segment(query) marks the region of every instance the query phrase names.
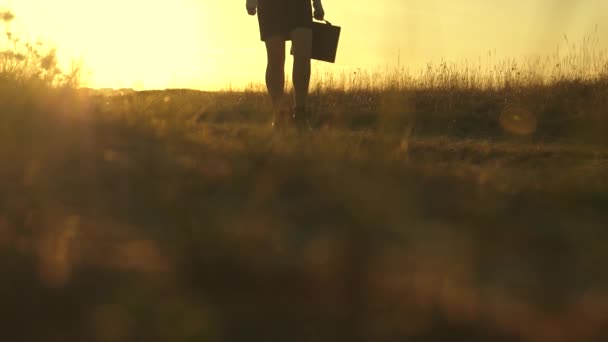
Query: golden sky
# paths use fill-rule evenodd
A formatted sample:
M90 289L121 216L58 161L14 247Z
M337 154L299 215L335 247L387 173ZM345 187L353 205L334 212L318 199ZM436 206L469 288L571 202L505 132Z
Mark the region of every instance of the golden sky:
M244 0L0 0L0 8L11 9L17 17L11 28L34 39L40 38L57 46L64 60L71 58L83 61L90 73L87 78L89 87L130 87L138 89L177 88L216 89L263 81L265 62L264 44L259 41L257 19L246 14ZM327 19L344 28L336 66L315 62L315 68L339 71L352 68L374 70L395 66L399 57L401 65L416 69L430 61L467 59L476 60L492 50L499 56L517 57L553 53L566 36L573 42L597 30L602 48L608 48L608 0L324 0Z

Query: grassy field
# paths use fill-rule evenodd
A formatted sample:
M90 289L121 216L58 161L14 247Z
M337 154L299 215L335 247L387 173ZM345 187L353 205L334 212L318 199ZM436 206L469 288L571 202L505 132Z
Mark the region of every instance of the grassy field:
M106 93L76 89L77 69L67 75L54 68L52 53L32 55L33 47L21 59L13 49L0 60L0 287L0 336L6 341L605 341L608 337L608 248L608 77L606 60L598 53L591 59L568 55L574 66L555 73L556 62L542 74L538 63L522 71L508 62L485 70L442 65L413 76L399 70L374 84L373 75L344 75L343 79L320 78L312 89L311 106L320 128L313 133L275 132L269 127L270 109L264 93L254 89L219 92L180 90Z

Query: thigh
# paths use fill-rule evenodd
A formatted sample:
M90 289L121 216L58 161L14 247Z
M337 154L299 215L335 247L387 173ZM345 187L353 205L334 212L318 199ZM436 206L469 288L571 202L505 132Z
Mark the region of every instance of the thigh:
M312 47L312 29L305 27L300 27L302 28L297 28L292 31L290 36L292 41L292 50L294 57L298 58L299 57L310 58Z
M268 61L272 63L284 63L285 57L285 38L281 35L274 35L266 38L265 42L267 53Z

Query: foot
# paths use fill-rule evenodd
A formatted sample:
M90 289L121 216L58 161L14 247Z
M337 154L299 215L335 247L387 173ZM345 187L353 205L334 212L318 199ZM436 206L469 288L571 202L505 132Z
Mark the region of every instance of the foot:
M296 126L299 130L308 131L312 131L312 127L309 113L306 110L306 108L300 107L296 107L293 114L292 118Z
M286 128L288 126L289 122L287 113L283 111L279 111L275 113L272 124L273 129L277 129L278 130Z

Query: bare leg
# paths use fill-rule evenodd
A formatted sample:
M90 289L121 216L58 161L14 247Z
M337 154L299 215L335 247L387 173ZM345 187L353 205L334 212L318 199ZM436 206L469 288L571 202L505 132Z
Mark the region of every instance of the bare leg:
M296 110L300 109L302 110L306 107L306 103L309 91L311 72L311 60L312 38L312 30L309 28L296 28L291 34L293 53L294 57L293 70L293 82L295 97L295 104Z
M267 59L266 80L267 89L272 102L275 122L281 119L281 106L284 94L285 78L285 73L284 69L285 65L285 40L281 37L273 37L266 40Z

